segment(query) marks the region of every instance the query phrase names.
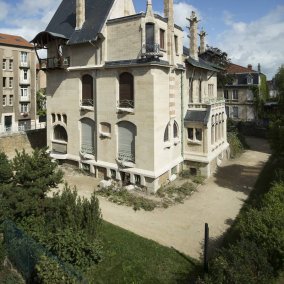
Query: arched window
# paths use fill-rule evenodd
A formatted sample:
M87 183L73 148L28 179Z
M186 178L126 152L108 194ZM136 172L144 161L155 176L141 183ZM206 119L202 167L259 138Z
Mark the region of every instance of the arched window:
M88 75L84 75L82 78L82 106L93 106L93 80L92 76Z
M119 107L124 108L134 108L134 80L132 74L125 72L119 75Z
M130 162L135 162L135 145L136 127L135 125L131 123L126 121L123 121L118 123L118 159L123 161Z
M168 123L165 129L164 136L164 142L170 141L169 140L169 128L170 124Z
M177 122L175 121L174 120L173 129L173 136L174 138L178 138L179 137L178 126Z
M60 125L56 125L54 128L54 136L53 136L55 140L63 141L68 142L68 136L66 131L64 127Z
M95 128L94 121L88 118L83 118L81 121L81 152L94 155L95 153L94 146L94 142Z

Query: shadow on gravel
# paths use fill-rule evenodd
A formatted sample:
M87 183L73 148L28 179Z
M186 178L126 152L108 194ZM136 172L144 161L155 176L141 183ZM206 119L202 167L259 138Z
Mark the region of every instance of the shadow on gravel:
M264 162L260 162L255 166L246 166L235 164L237 165L230 165L219 168L217 172L214 175L215 183L221 187L227 188L236 191L245 193L247 196L251 191L253 186L262 168L265 164Z

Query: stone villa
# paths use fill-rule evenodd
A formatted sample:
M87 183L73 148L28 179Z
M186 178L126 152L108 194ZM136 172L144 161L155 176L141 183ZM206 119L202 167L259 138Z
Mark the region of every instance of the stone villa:
M40 61L41 68L47 70L47 137L52 157L59 160L77 165L101 178L112 178L126 184L137 184L155 191L175 174L187 168L193 175L199 168L203 175L210 176L226 156L228 147L226 136L226 117L224 100L217 100L217 70L209 63L199 58L199 53L205 52L205 33L200 32L200 52L198 47L198 20L193 11L189 19L190 31L190 49L183 48L183 30L173 22L173 0L164 0L164 17L153 13L151 0L147 1L146 13L136 14L132 0L63 0L46 29L35 37L33 41L36 49L47 48L47 58Z

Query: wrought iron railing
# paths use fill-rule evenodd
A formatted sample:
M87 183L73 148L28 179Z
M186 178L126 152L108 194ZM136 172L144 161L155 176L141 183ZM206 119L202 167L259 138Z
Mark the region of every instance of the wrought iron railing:
M133 153L124 151L119 151L118 155L118 159L122 161L129 162L130 162L134 163L135 161L135 155Z
M87 154L94 155L95 153L95 149L92 145L86 144L82 144L81 147L81 152Z
M40 62L40 68L43 69L50 69L61 68L65 68L70 66L70 58L68 57L64 58L58 57L49 57L51 58L40 59L39 64Z
M154 44L143 44L142 49L142 56L162 56L160 49L160 45L156 43Z
M119 107L122 108L134 108L134 100L119 100Z
M82 99L81 102L81 106L94 106L94 100L92 99Z
M10 126L5 126L5 132L11 132L12 131L12 127Z

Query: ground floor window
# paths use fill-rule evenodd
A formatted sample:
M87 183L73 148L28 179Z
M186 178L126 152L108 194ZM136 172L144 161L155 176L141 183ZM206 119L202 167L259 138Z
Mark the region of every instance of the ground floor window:
M233 109L232 115L233 113L233 118L238 118L239 117L238 112L238 107L235 106L231 109Z

